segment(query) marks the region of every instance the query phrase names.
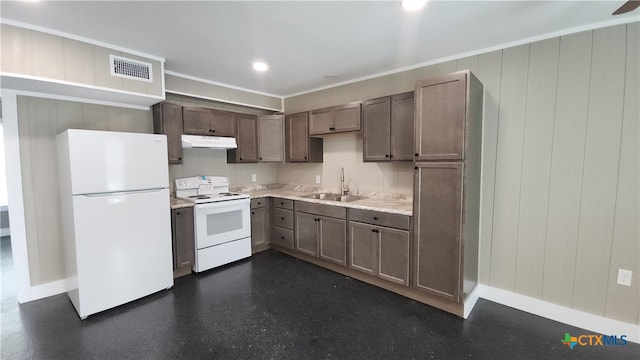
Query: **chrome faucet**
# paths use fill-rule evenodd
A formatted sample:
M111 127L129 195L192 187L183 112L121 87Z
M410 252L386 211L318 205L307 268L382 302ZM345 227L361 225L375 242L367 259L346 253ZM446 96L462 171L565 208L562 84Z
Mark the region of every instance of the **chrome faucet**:
M340 183L341 183L340 194L342 196L346 196L349 191L349 189L347 185L345 185L344 180L344 168L341 168L341 172Z

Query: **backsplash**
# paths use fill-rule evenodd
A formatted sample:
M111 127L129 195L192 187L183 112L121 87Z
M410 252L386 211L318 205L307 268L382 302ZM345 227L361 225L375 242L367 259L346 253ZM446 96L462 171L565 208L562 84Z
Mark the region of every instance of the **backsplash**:
M174 192L174 180L177 178L201 175L225 176L229 178L230 186L256 186L276 183L276 165L271 163L249 164L227 164L225 150L216 150L197 148L199 149L184 149L183 156L183 164L169 165L169 174L171 191ZM252 182L252 174L256 174L256 182Z
M313 186L338 191L340 187L340 169L344 168L345 183L353 194L378 193L411 195L413 191L413 165L412 161L392 162L363 162L362 139L362 133L344 133L325 136L324 141L324 162L316 164L296 163L282 163L277 165L277 183L286 184ZM320 175L320 184L316 184L316 175ZM411 138L406 141L413 141Z

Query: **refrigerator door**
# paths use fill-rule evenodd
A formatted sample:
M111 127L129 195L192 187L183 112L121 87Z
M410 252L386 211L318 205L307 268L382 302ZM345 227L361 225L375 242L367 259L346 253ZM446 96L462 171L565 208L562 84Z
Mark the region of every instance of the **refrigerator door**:
M173 269L170 218L169 189L133 192L100 196L77 195L72 198L75 228L75 246L77 266L77 289L70 290L70 297L81 318L131 301L173 286Z
M68 164L69 168L72 194L89 194L169 187L168 172L167 144L165 135L83 130L69 129L58 136L66 137L65 141L68 145Z

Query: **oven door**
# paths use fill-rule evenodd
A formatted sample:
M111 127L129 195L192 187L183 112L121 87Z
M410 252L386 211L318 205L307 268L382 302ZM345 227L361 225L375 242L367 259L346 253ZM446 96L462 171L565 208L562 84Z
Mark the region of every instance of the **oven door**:
M238 200L221 201L201 204L197 204L195 208L195 219L196 245L197 249L201 249L220 244L249 237L251 233L250 222L250 199L236 199Z

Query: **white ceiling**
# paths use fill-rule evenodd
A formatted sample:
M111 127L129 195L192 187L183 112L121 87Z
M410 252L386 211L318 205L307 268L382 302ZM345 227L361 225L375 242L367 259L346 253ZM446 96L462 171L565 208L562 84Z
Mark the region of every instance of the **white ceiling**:
M470 53L476 53L505 45L624 22L640 21L639 10L615 17L610 15L625 1L431 1L420 11L413 13L403 11L398 1L277 1L214 1L60 1L30 2L1 0L0 15L3 21L16 21L88 38L165 58L167 70L225 84L281 96L286 96L360 78ZM271 68L265 73L255 73L251 65L254 60L265 60ZM336 75L335 79L324 79L325 75Z

